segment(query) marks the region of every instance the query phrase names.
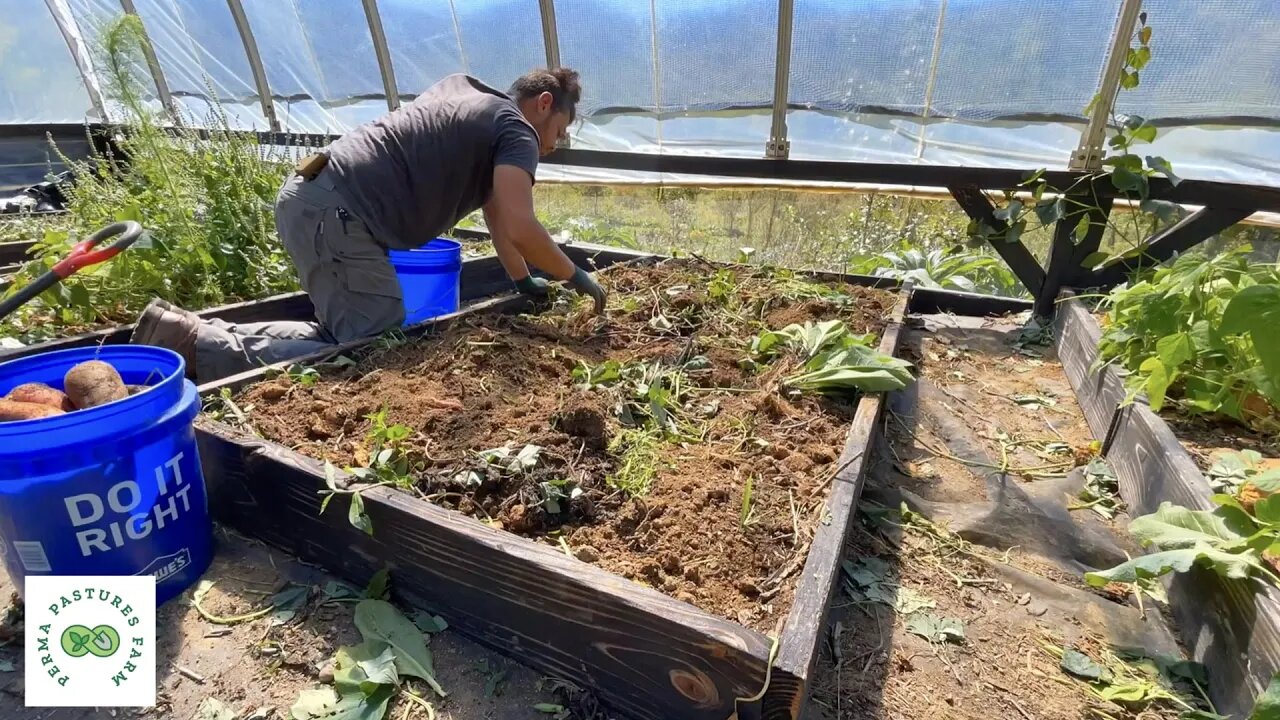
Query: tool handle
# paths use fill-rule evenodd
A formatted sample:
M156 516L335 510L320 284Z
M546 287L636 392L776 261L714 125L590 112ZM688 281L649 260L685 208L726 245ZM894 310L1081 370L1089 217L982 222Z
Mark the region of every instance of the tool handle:
M138 240L143 232L142 226L134 221L125 221L111 224L99 230L85 240L75 245L67 256L54 265L51 271L58 279L63 279L86 267L98 264L115 256ZM121 234L119 239L105 248L94 249L101 241Z

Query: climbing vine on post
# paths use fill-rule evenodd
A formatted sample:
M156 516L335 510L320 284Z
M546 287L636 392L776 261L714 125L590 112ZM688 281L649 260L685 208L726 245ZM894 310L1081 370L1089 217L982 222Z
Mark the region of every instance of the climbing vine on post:
M1155 141L1159 130L1142 116L1117 114L1113 97L1108 152L1102 161L1103 170L1078 177L1068 187L1050 187L1043 168L1027 174L1017 188L1005 190L993 213L997 227L977 219L969 224L970 239L977 242L1019 242L1029 228L1046 228L1068 218L1076 220L1071 235L1076 245L1084 241L1092 229L1110 229L1115 238L1126 241L1130 247L1116 254L1093 252L1080 263L1089 268L1142 254L1144 241L1160 224L1177 220L1179 211L1177 204L1150 198L1150 178L1162 176L1175 186L1181 181L1168 161L1160 156L1139 154L1141 146ZM1138 25L1125 59L1116 93L1135 89L1140 85L1142 72L1152 60L1152 31L1145 12L1139 15ZM1113 197L1127 199L1137 204L1137 212L1132 214L1132 233L1111 218L1107 210ZM1104 97L1099 92L1084 110L1086 116L1091 114ZM1140 222L1139 215L1147 216L1146 222Z

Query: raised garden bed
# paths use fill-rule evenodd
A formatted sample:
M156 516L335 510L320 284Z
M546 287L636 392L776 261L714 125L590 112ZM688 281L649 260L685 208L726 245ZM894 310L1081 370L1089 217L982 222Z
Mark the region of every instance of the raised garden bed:
M1102 329L1082 301L1071 299L1059 304L1056 338L1058 351L1094 435L1104 439L1104 452L1115 471L1122 496L1133 516L1155 512L1164 501L1195 510L1211 510L1217 506L1210 499L1213 493L1203 471L1168 424L1141 400L1124 405L1125 391L1120 373L1110 366L1094 369ZM1210 570L1196 567L1192 572L1173 575L1169 585L1170 605L1182 639L1192 657L1210 667L1210 694L1221 710L1247 714L1253 698L1263 691L1280 665L1280 589L1256 580L1227 580Z
M202 317L236 323L246 323L270 320L314 320L314 309L306 293L297 292L207 309L199 313ZM461 285L460 300L465 303L503 293L511 288L511 284L496 257L488 256L464 260L460 281ZM102 328L74 336L9 350L0 349L0 361L8 360L40 353L77 347L127 343L132 332L133 324ZM616 262L636 258L637 254L631 251L581 244L564 246L565 252L576 262L606 267Z
M838 296L784 272L759 283L740 270L685 261L649 267L622 267L605 274L614 289L613 317L607 324L555 308L542 316L509 316L529 305L523 298L499 299L435 324L436 338L395 348L368 342L342 349L358 366L303 383L260 370L203 387L206 396L234 391L233 410L277 443L219 422L203 420L198 434L215 511L224 521L348 577L360 578L389 563L406 601L437 610L461 631L547 671L589 685L616 708L638 718L797 717L804 702L825 613L882 403L877 393L852 401L778 392L779 381L800 369L794 356L756 357L760 371L747 372L737 362L751 358L744 329L711 307L718 283L730 283L761 303L738 306L735 313L755 331L800 321L840 318L855 332L878 330L880 351L892 353L908 297L845 285ZM404 489L363 485L359 501L374 529L370 537L348 524L348 496L320 515L327 474L340 486L352 479L333 467L369 463L370 438L402 436L401 423L414 436L404 456L416 474ZM510 454L485 460L474 451L506 445ZM618 402L630 413L636 428L624 428L614 411ZM634 403L634 382L661 390ZM616 486L650 485L649 492L630 497ZM672 424L656 436L636 433L656 422ZM383 420L365 419L386 401ZM764 290L785 283L791 293Z

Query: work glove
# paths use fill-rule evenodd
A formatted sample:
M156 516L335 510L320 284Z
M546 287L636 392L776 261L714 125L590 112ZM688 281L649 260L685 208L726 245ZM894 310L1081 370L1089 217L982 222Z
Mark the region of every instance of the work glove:
M589 295L594 301L594 311L597 316L603 314L605 308L607 293L595 280L592 276L581 268L577 267L573 276L565 282L578 293Z
M527 296L537 299L545 299L549 294L549 284L547 280L541 278L537 278L530 275L513 282L519 292Z

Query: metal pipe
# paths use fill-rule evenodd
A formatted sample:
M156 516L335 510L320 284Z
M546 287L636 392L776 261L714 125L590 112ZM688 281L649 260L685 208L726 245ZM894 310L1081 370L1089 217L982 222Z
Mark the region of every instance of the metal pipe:
M247 59L253 75L263 114L272 132L279 132L281 128L275 112L273 99L256 41L244 10L241 0L226 0L243 43Z
M66 44L84 84L92 107L103 122L108 121L105 103L92 66L92 60L79 29L65 0L44 0Z
M948 0L941 0L938 17L936 25L929 73L925 93L920 132L916 156L918 160L922 158L926 142L927 124L931 110L932 101L936 85L936 79L941 47L943 31Z
M395 76L393 64L387 44L383 26L376 0L362 0L364 9L375 51L384 88L388 108L393 111L399 108L400 104L399 92Z
M790 146L786 121L787 104L789 92L789 73L791 57L794 0L779 0L774 88L771 131L766 147L766 157L773 159L786 159L789 155Z
M1075 170L1096 171L1101 169L1102 149L1105 134L1119 88L1121 74L1125 66L1132 36L1141 8L1141 0L1123 0L1120 10L1098 90L1097 99L1079 144L1069 161L1069 168Z
M554 69L561 66L558 38L558 31L555 12L554 0L539 0L539 4L547 66L548 69Z
M145 29L145 25L137 11L133 0L120 0L124 12L137 18L143 34L141 48L157 91L157 95L166 112L172 116L175 111L169 87L149 36Z

